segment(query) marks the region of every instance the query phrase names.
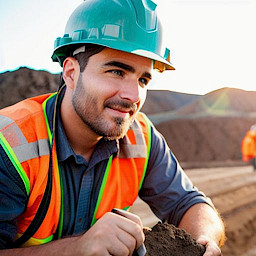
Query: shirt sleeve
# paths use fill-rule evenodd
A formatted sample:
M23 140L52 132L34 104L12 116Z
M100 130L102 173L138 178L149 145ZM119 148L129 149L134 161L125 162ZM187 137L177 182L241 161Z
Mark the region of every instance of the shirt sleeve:
M166 221L177 226L185 212L193 205L199 203L206 203L212 206L211 200L208 198L194 186L191 181L182 169L171 151L162 135L152 125L151 130L152 131L151 148L148 165L142 188L139 193L140 198L148 204L156 216L163 221Z
M17 232L17 218L24 210L26 206L28 198L23 182L10 160L1 146L0 147L0 249L11 248L12 244Z

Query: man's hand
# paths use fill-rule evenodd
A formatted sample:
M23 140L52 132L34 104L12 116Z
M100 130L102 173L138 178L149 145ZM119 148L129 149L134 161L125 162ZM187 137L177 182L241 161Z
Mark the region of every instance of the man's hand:
M83 235L77 238L77 245L78 253L75 255L81 255L86 256L95 255L105 256L110 255L117 256L132 255L134 250L140 246L144 241L145 237L143 231L143 226L141 221L139 217L133 214L128 212L122 211L122 216L111 212L107 213L101 218Z
M200 236L197 240L197 242L201 244L206 246L206 250L204 254L204 256L221 256L222 254L221 255L221 250L218 246L215 241L211 241L204 236Z
M220 247L224 244L225 238L225 228L223 223L220 217L215 209L208 205L203 203L199 203L194 205L190 208L186 212L180 222L179 227L184 229L193 236L196 241L206 246L206 251L204 256L220 256L221 252Z
M107 213L101 218L84 234L76 237L69 237L54 241L41 245L21 248L1 250L1 256L7 256L11 255L16 256L45 256L43 255L52 256L62 255L65 256L107 256L111 255L116 256L131 256L134 250L138 248L144 241L145 237L143 231L142 223L139 217L131 213L127 212L121 210L123 216L111 212Z

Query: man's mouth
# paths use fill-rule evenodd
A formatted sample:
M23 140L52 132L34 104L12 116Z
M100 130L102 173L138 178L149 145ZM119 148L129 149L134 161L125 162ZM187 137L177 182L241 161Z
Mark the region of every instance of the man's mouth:
M134 109L128 108L130 109L126 108L125 108L117 106L115 107L111 107L112 109L123 113L134 113Z
M128 113L131 117L135 113L137 109L137 105L129 102L124 101L119 101L118 103L116 102L112 102L105 105L105 108L107 108L114 111L112 112L115 112L121 114L121 115L126 116Z
M127 109L119 107L109 107L109 106L106 108L110 109L113 113L118 115L119 116L124 118L128 116L127 115L128 113L130 117L131 116L133 115L135 111L132 109Z

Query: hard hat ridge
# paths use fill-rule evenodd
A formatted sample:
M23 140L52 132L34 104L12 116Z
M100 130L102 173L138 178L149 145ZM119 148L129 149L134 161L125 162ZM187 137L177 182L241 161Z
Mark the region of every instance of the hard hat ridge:
M157 23L156 14L156 10L157 4L151 0L134 1L132 0L131 2L133 5L136 15L137 22L139 26L146 30L152 30L156 29Z

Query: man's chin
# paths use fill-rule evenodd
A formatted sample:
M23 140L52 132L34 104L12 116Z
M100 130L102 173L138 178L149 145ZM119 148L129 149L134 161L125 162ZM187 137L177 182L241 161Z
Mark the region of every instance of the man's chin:
M129 129L124 129L126 130L116 131L114 134L113 132L108 134L106 134L103 136L104 140L110 141L111 140L118 140L123 138L126 134L128 130Z
M117 129L114 133L113 131L109 133L104 135L103 137L104 139L109 141L112 140L118 140L123 138L126 134L129 128L129 127L127 128L119 129L117 132Z
M106 140L118 140L123 138L124 137L131 126L134 120L126 120L126 121L123 119L115 119L114 121L114 125L112 129L110 128L109 127L109 132L102 137Z

